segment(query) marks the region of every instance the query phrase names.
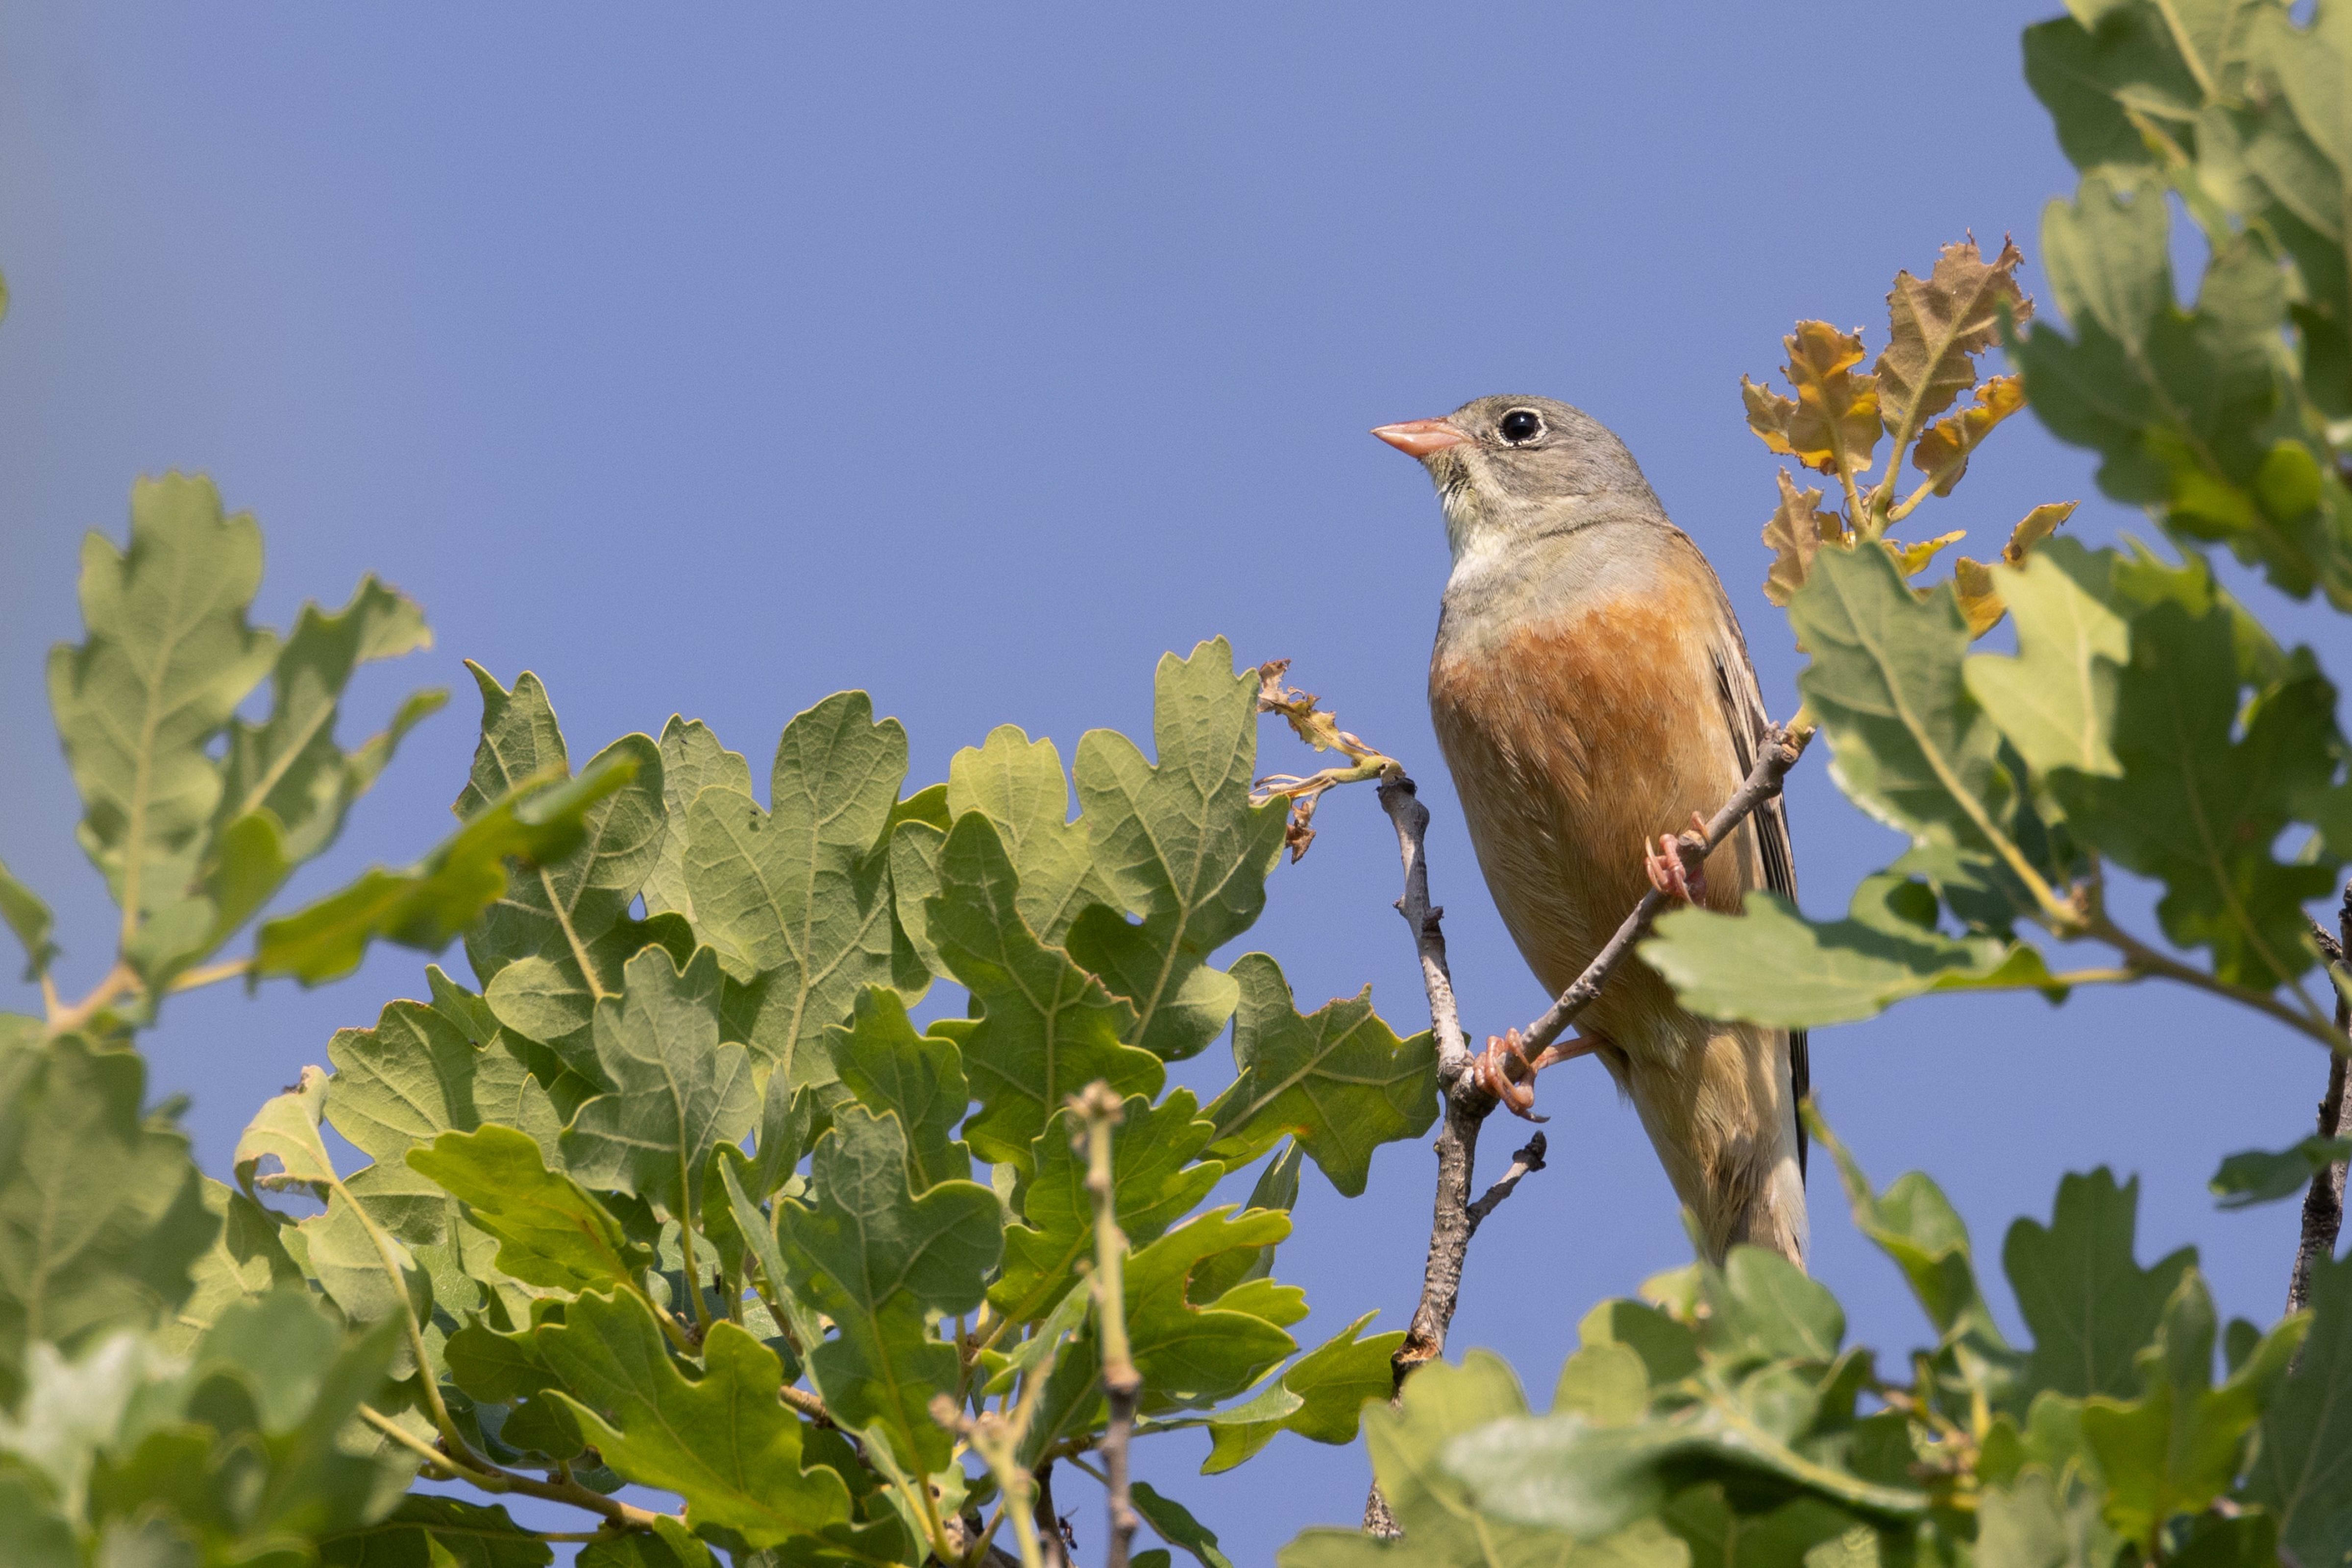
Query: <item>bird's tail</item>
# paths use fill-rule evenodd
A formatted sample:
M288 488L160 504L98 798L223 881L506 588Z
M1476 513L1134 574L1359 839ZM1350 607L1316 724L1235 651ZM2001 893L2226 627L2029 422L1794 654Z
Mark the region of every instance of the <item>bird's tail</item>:
M1624 1083L1680 1198L1695 1214L1710 1259L1719 1263L1731 1246L1745 1244L1770 1249L1803 1267L1808 1248L1808 1228L1796 1101L1785 1034L1748 1025L1701 1023L1705 1034L1689 1037L1672 1053L1633 1053L1626 1063Z

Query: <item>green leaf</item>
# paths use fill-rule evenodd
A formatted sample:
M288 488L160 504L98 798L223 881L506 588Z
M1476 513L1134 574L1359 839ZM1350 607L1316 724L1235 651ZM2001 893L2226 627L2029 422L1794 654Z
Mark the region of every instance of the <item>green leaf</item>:
M621 967L651 941L678 948L681 964L692 944L673 920L632 921L626 913L676 836L665 809L666 773L661 748L641 733L619 738L593 758L583 775L618 764L631 768L625 782L581 816L582 841L561 857L543 857L520 873L467 936L467 952L491 1009L506 1025L583 1066L591 1058L587 1037L594 1004L622 989ZM531 777L570 772L568 752L544 686L526 671L509 694L485 669L468 663L483 699L482 731L467 784L456 803L460 816L470 815Z
M1924 601L1915 598L1885 551L1824 552L1790 605L1790 617L1811 664L1800 674L1800 685L1831 740L1832 773L1847 794L1868 811L1919 841L1987 852L2013 789L1999 759L2000 735L1963 683L1962 667L1971 637L1947 584L1937 586Z
M940 894L926 905L929 933L950 973L969 989L982 1016L956 1032L971 1087L982 1107L964 1130L976 1154L993 1162L1026 1162L1032 1142L1067 1097L1098 1078L1120 1093L1156 1097L1165 1076L1160 1058L1122 1042L1137 1027L1136 1013L1061 949L1040 943L1018 913L1018 882L992 824L977 811L959 818L947 838L939 864Z
M950 762L945 805L950 821L969 811L979 811L992 822L1020 880L1016 906L1024 921L1043 943L1060 944L1071 923L1088 904L1113 904L1116 896L1094 868L1086 824L1068 821L1069 789L1057 749L1049 738L1030 742L1020 727L1005 724L992 731L982 747L959 749Z
M1991 567L1998 593L2017 622L2020 653L2015 659L1980 653L1965 660L1964 677L1968 688L2040 779L2062 767L2087 776L2115 777L2124 770L2111 746L2119 670L2129 661L2129 635L2125 621L2103 601L2110 552L2095 555L2072 539L2049 541L2026 558L2021 569Z
M174 1351L184 1351L231 1304L262 1296L280 1286L299 1284L304 1277L278 1237L278 1222L251 1198L221 1183L204 1177L201 1185L203 1207L220 1223L210 1247L191 1267L192 1290L169 1323L158 1332L157 1343Z
M358 665L431 647L432 638L416 604L372 576L363 579L347 606L333 613L307 603L275 661L271 712L257 725L235 717L228 722L221 800L215 817L216 832L256 813L266 812L280 834L277 851L290 866L324 852L339 833L351 804L370 788L410 727L445 705L447 694L437 689L416 692L401 705L388 728L346 754L333 736L341 698Z
M1258 1422L1234 1423L1220 1420L1212 1426L1213 1449L1202 1473L1215 1473L1231 1469L1251 1457L1281 1430L1291 1430L1319 1443L1350 1445L1358 1435L1361 1412L1368 1403L1385 1402L1393 1391L1394 1373L1391 1359L1408 1336L1401 1330L1362 1338L1358 1336L1377 1313L1368 1312L1291 1364L1270 1388L1284 1392L1287 1407L1279 1416Z
M1933 893L1900 875L1882 873L1865 879L1856 889L1848 918L1813 923L1780 894L1751 889L1738 916L1727 915L1694 905L1668 912L1637 950L1668 981L1685 1006L1706 1017L1742 1019L1772 1027L1808 1027L1870 1018L1903 998L1938 990L2048 988L2052 977L2035 948L1993 936L1948 937L1936 929Z
M2131 662L2122 674L2113 741L2124 772L2110 779L2064 773L2053 781L2074 833L2123 865L2165 883L2157 914L2168 936L2179 946L2211 947L2219 978L2265 992L2305 971L2315 960L2303 943L2303 903L2330 890L2334 862L2283 864L2271 849L2304 799L2331 783L2337 764L2331 742L2335 689L2313 670L2259 694L2240 733L2241 699L2232 614L2218 604L2198 616L2168 601L2141 612L2130 622Z
M634 765L623 758L569 781L549 779L523 784L478 812L416 865L404 872L373 869L344 890L263 925L253 961L255 977L290 974L311 986L356 970L370 942L379 937L406 946L437 952L508 891L509 857L532 864L561 860L582 841L588 810L629 782Z
M337 1179L332 1160L319 1133L329 1086L329 1074L316 1066L305 1065L292 1086L265 1103L242 1132L232 1156L236 1177L249 1197L253 1194L261 1161L275 1157L279 1168L273 1179L278 1185L299 1185L321 1198Z
M1131 1356L1143 1380L1143 1408L1209 1407L1245 1389L1297 1347L1282 1325L1306 1315L1302 1292L1265 1281L1247 1281L1197 1303L1192 1299L1195 1275L1204 1263L1234 1249L1276 1244L1290 1233L1289 1216L1266 1210L1237 1214L1230 1206L1203 1212L1130 1254L1124 1271Z
M625 965L625 993L597 1002L593 1031L596 1055L615 1092L583 1103L561 1138L566 1165L587 1185L647 1197L672 1217L688 1223L700 1212L703 1179L710 1150L720 1144L736 1144L752 1130L759 1111L750 1056L742 1045L722 1041L719 1010L720 976L715 955L702 948L681 974L666 950L650 946Z
M849 1428L875 1427L885 1432L903 1465L926 1475L946 1465L952 1439L928 1413L931 1396L957 1386L958 1354L925 1331L925 1314L969 1312L984 1299L986 1275L999 1261L1002 1246L1000 1207L992 1191L971 1181L941 1181L917 1197L910 1189L905 1134L896 1115L845 1106L815 1149L813 1176L817 1203L782 1202L777 1227L793 1289L815 1310L835 1320L841 1333L810 1353L809 1368L836 1420Z
M1979 1498L1978 1561L1992 1568L2112 1568L2121 1542L2102 1519L2098 1489L2075 1481L2062 1501L2060 1487L2045 1470L2034 1469L2021 1475L2010 1484L1986 1488Z
M885 837L907 765L906 734L895 718L874 723L866 693L836 694L793 719L781 737L771 776L771 811L725 783L702 789L687 808L685 879L699 936L716 948L730 982L726 1003L730 1034L744 1040L763 1070L782 1071L792 1088L822 1088L835 1079L822 1042L826 1030L847 1019L859 989L906 980L894 967L888 855Z
M907 1137L909 1171L917 1193L947 1179L969 1180L971 1160L968 1145L952 1135L969 1103L958 1048L951 1041L917 1033L897 992L871 987L857 995L850 1027L833 1030L829 1048L845 1088L876 1114L895 1110Z
M653 1260L647 1249L630 1241L617 1220L573 1179L547 1170L539 1144L520 1131L493 1124L469 1133L444 1133L428 1147L410 1150L408 1165L466 1204L474 1223L501 1241L496 1266L524 1283L572 1292L622 1287L633 1289L639 1273Z
M2307 1338L2292 1373L2273 1392L2261 1416L2259 1444L2245 1488L2246 1497L2266 1508L2277 1518L2280 1542L2303 1563L2342 1563L2352 1555L2352 1259L2314 1260L2309 1296L2313 1315Z
M515 1521L503 1505L485 1506L454 1498L411 1492L387 1518L362 1529L326 1537L319 1542L320 1563L328 1568L536 1568L552 1562L552 1550L536 1532Z
M1857 1229L1895 1262L1938 1334L1937 1357L1968 1388L1990 1400L2006 1391L2020 1356L2008 1343L1982 1294L1967 1227L1938 1186L1923 1173L1913 1171L1900 1176L1880 1194L1846 1148L1816 1115L1808 1117L1814 1138L1832 1152Z
M2131 1403L2095 1396L2086 1401L2082 1416L2084 1436L2109 1483L2104 1518L2119 1532L2155 1550L2158 1527L2176 1515L2201 1513L2236 1480L2245 1437L2253 1429L2273 1387L2284 1375L2310 1322L2300 1316L2286 1321L2266 1336L2243 1366L2218 1389L2211 1383L2217 1317L2201 1275L2192 1267L2167 1301L2153 1345L2136 1357L2147 1393Z
M2226 1157L2207 1185L2223 1209L2240 1209L2299 1195L2305 1191L2313 1178L2329 1166L2352 1158L2352 1137L2326 1138L2311 1135L2279 1152L2242 1151Z
M181 949L212 928L214 913L194 886L224 788L221 769L205 749L278 658L278 639L245 621L262 572L261 534L248 513L226 518L210 480L174 474L134 484L128 552L94 531L83 542L80 599L87 636L81 645L53 647L47 665L50 701L85 811L79 836L124 911L124 944L146 938L167 949Z
M1096 1220L1084 1157L1073 1145L1080 1132L1067 1108L1057 1111L1032 1145L1031 1176L1021 1197L1022 1222L1006 1228L1003 1273L988 1292L999 1313L1019 1323L1045 1317L1076 1281L1078 1265L1093 1257ZM1148 1246L1208 1196L1227 1167L1197 1158L1214 1133L1211 1124L1199 1118L1197 1103L1190 1089L1172 1090L1158 1107L1139 1094L1127 1099L1113 1134L1114 1205L1119 1227L1131 1246Z
M1332 1000L1308 1017L1297 1013L1289 987L1274 959L1254 952L1236 961L1231 972L1241 995L1234 1033L1236 1082L1207 1109L1219 1134L1212 1151L1230 1165L1246 1164L1286 1135L1295 1137L1343 1196L1359 1197L1365 1188L1372 1150L1381 1144L1422 1135L1436 1118L1435 1048L1428 1030L1401 1040L1371 1010L1369 986L1352 1000Z
M1239 998L1234 982L1204 966L1209 955L1253 925L1265 903L1264 883L1280 852L1287 810L1280 802L1251 805L1257 717L1255 674L1234 674L1230 646L1222 638L1198 645L1189 660L1163 654L1155 675L1154 731L1156 766L1127 737L1107 730L1089 731L1077 747L1075 774L1097 872L1139 925L1131 925L1107 904L1080 915L1066 942L1072 956L1133 1004L1137 1021L1124 1039L1170 1061L1196 1054L1216 1038Z
M564 1322L537 1331L541 1351L567 1386L552 1395L573 1411L584 1433L615 1471L635 1482L676 1492L685 1499L690 1526L730 1529L754 1548L772 1546L851 1519L850 1498L839 1476L827 1468L803 1469L804 1424L781 1403L782 1366L775 1354L731 1322L715 1323L705 1344L703 1375L690 1382L672 1363L650 1310L634 1295L588 1295L571 1304Z
M725 748L707 725L673 715L663 729L659 744L666 819L670 828L663 839L660 855L643 889L648 914L677 913L691 920L695 913L685 871L688 839L686 827L689 805L703 788L719 787L750 797L752 788L748 763L741 754Z
M208 1211L185 1135L163 1119L146 1116L144 1065L133 1052L93 1050L76 1036L24 1052L0 1100L0 1406L8 1402L27 1345L47 1341L71 1351L116 1328L152 1326L190 1297L191 1269L213 1243L220 1222Z
M1137 1512L1171 1545L1186 1551L1205 1568L1234 1568L1231 1561L1219 1548L1217 1536L1200 1522L1183 1505L1159 1493L1146 1482L1130 1482L1130 1497Z
M2195 1249L2181 1249L2144 1270L2134 1259L2137 1177L2119 1186L2105 1166L2087 1175L2069 1174L2060 1186L2049 1227L2023 1218L2012 1223L2003 1247L2003 1265L2035 1343L2024 1371L2026 1393L2046 1390L2077 1397L2096 1394L2126 1399L2139 1385L2134 1358L2154 1337L2167 1301L2195 1261Z
M488 1122L509 1125L527 1133L545 1149L552 1150L561 1126L552 1104L520 1059L495 1044L477 1044L464 1021L423 1003L403 1000L386 1004L374 1029L338 1030L327 1049L334 1069L324 1113L336 1131L376 1162L400 1162L411 1147L450 1131L468 1132Z
M1404 1568L1687 1568L1689 1551L1654 1521L1644 1521L1589 1552L1561 1531L1498 1522L1478 1513L1466 1489L1438 1463L1441 1450L1458 1435L1526 1414L1525 1400L1508 1366L1489 1352L1473 1350L1459 1367L1436 1362L1422 1367L1406 1382L1400 1408L1376 1406L1363 1415L1366 1437L1377 1482L1404 1535L1395 1542L1381 1541L1355 1531L1311 1530L1278 1553L1280 1568L1368 1568L1384 1563Z
M26 964L22 977L26 983L37 982L46 973L50 962L59 950L50 938L54 922L47 903L0 864L0 920L5 920L26 951Z

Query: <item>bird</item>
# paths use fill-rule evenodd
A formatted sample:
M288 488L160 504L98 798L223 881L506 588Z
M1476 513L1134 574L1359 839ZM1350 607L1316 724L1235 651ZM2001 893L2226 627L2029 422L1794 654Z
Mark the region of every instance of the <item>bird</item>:
M1769 727L1758 680L1732 603L1696 543L1674 525L1624 442L1583 411L1545 397L1477 398L1445 417L1381 425L1371 434L1424 465L1441 501L1452 559L1429 671L1430 714L1485 880L1517 947L1542 986L1556 996L1578 977L1650 886L1727 914L1755 887L1796 896L1790 840L1782 801L1768 800L1691 873L1685 871L1676 839L1685 823L1718 809L1747 777ZM1594 1054L1633 1104L1712 1261L1738 1244L1765 1248L1804 1266L1806 1144L1799 1106L1811 1092L1806 1033L1703 1019L1682 1007L1664 980L1636 957L1626 960L1580 1018L1580 1033L1529 1058L1513 1034L1493 1039L1477 1064L1480 1082L1513 1110L1532 1116L1535 1072L1557 1061Z

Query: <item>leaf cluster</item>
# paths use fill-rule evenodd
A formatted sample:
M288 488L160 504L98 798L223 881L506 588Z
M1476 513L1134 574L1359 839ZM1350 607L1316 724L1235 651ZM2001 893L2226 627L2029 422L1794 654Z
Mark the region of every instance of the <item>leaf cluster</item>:
M1898 1267L1937 1335L1895 1374L1844 1338L1845 1318L1832 1293L1774 1253L1738 1247L1720 1268L1702 1262L1648 1281L1640 1298L1603 1301L1586 1315L1547 1415L1533 1416L1510 1369L1484 1352L1416 1375L1397 1407L1365 1414L1374 1468L1404 1535L1384 1542L1352 1531L1310 1531L1280 1554L1285 1568L1370 1564L1695 1563L1971 1563L1989 1568L2190 1563L2340 1562L2352 1548L2342 1359L2352 1343L2352 1262L2326 1266L2311 1310L2263 1333L2241 1319L2221 1332L2192 1249L2142 1267L2135 1252L2137 1180L2118 1185L2105 1168L2063 1180L2050 1221L2017 1220L2001 1256L2032 1343L2010 1343L1987 1308L1968 1230L1936 1184L1914 1171L1881 1192L1817 1124L1837 1159L1857 1225Z
M256 1114L236 1148L234 1188L197 1176L170 1106L149 1109L130 1031L272 891L237 869L317 852L384 753L332 751L333 682L289 652L334 627L369 657L424 640L413 606L369 584L342 621L310 614L286 645L243 624L259 556L250 519L222 520L200 480L142 488L128 557L100 541L85 566L89 643L60 653L59 723L90 805L83 836L128 908L121 977L95 1000L0 1030L0 1502L50 1561L223 1563L548 1563L550 1544L490 1506L403 1490L416 1474L585 1510L597 1562L979 1562L1002 1531L1008 1493L969 1441L981 1416L1015 1429L1022 1474L1087 1460L1105 1433L1104 1325L1113 1312L1141 1378L1139 1435L1205 1431L1210 1471L1244 1463L1283 1432L1349 1443L1364 1400L1387 1395L1399 1333L1368 1334L1365 1317L1301 1354L1305 1294L1272 1274L1307 1161L1356 1195L1378 1144L1423 1133L1436 1112L1430 1036L1399 1038L1360 996L1302 1014L1273 958L1212 959L1256 919L1283 843L1285 807L1252 800L1259 681L1216 642L1160 665L1152 754L1110 731L1086 735L1068 774L1055 747L1005 727L956 756L944 784L908 790L908 739L858 692L826 698L784 727L761 798L744 758L693 721L614 741L578 769L542 683L474 670L484 717L455 836L410 872L376 872L264 931L236 973L331 979L377 937L434 948L462 934L471 985L437 967ZM1072 1097L1098 1082L1122 1100L1106 1193L1090 1186ZM1232 1027L1234 1079L1205 1106L1165 1073ZM208 728L121 730L132 699L214 715ZM275 658L285 734L234 716ZM1106 1214L1125 1253L1118 1301L1094 1280ZM1154 1496L1149 1514L1175 1538L1215 1549L1179 1503ZM942 978L969 999L925 1026L909 1010ZM1221 1180L1263 1161L1246 1202L1205 1207ZM683 1507L657 1514L614 1497L625 1483L670 1492ZM37 901L17 925L37 967L52 950ZM264 862L240 860L247 841L295 848Z

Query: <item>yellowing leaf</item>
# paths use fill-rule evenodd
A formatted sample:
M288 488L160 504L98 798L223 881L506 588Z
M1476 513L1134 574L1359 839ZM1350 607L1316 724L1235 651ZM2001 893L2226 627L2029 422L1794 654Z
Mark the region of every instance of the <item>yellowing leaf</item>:
M1984 636L2003 616L2006 607L1996 588L1988 566L1966 556L1956 559L1953 580L1956 595L1972 641Z
M1931 476L1936 496L1948 496L1966 472L1969 458L1998 423L2025 406L2021 377L1997 374L1977 386L1972 405L1925 427L1914 448L1913 465Z
M2077 503L2070 502L2038 505L2017 525L2002 552L2003 562L2013 568L2021 567L2028 552L2036 545L2052 536L2074 510Z
M1964 557L1956 559L1953 578L1956 594L1972 640L1984 636L2002 617L2007 609L1988 564ZM2030 552L2071 516L2076 502L2038 505L2016 526L2001 554L2001 565L2021 569Z
M1881 425L1875 376L1852 373L1865 353L1858 332L1842 332L1823 321L1800 321L1795 332L1783 340L1790 357L1784 371L1798 395L1794 401L1742 378L1749 424L1771 450L1792 456L1821 473L1853 475L1869 470Z
M1910 543L1894 540L1881 540L1882 545L1895 559L1900 571L1906 577L1915 576L1927 566L1940 550L1965 537L1965 530L1945 534L1930 539Z
M1898 439L1943 410L1978 380L1972 356L1997 340L2003 304L2016 321L2029 319L2032 308L2015 284L2014 272L2024 257L2008 239L1992 263L1984 262L1973 237L1944 247L1928 279L1900 271L1889 294L1890 342L1874 366L1886 429Z
M1799 489L1784 470L1777 473L1781 497L1760 536L1775 555L1765 580L1764 591L1769 601L1785 607L1797 588L1804 582L1822 542L1850 546L1850 536L1843 514L1817 510L1823 493L1818 488Z

